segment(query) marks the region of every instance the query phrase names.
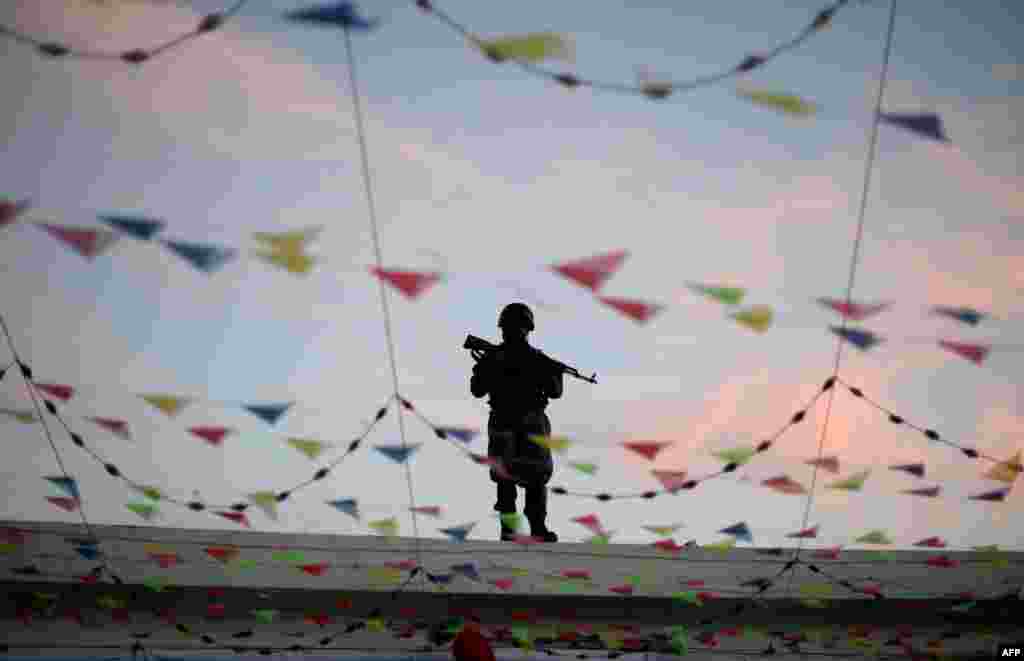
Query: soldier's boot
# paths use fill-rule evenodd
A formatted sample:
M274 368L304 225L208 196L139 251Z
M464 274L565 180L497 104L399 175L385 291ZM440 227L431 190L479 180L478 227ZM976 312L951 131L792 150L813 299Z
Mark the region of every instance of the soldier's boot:
M533 517L529 519L531 532L531 536L542 541L542 542L549 543L557 542L558 538L557 534L547 529L546 524L543 518Z

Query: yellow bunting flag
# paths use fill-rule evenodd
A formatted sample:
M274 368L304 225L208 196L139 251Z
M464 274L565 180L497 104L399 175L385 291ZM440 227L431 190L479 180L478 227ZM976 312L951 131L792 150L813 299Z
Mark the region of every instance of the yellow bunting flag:
M816 598L832 596L833 594L833 588L831 584L827 583L808 583L801 586L800 589L801 594L809 598Z
M826 488L831 489L853 491L860 491L864 483L868 477L871 471L869 469L856 474L845 479L836 481L828 485Z
M130 486L135 490L151 500L158 501L162 499L162 494L160 490L156 488L132 483Z
M371 582L375 584L392 585L401 582L404 578L404 572L398 569L387 567L368 567L368 576Z
M252 234L255 239L265 244L276 253L301 253L307 243L315 239L323 231L323 226L315 226L282 233L273 233L259 232Z
M1021 473L1021 461L1022 453L1018 450L1016 454L1012 457L1003 462L998 463L982 476L987 479L994 480L1012 484Z
M305 275L309 273L317 260L313 257L308 255L303 252L269 251L255 251L253 254L266 262L284 269L294 274L301 275Z
M398 531L398 521L394 517L370 522L367 524L379 534L386 536L396 536Z
M311 439L289 438L287 440L288 444L303 453L311 460L315 460L323 451L328 445L319 441Z
M552 451L556 451L561 453L565 453L571 442L567 437L561 436L544 436L532 435L528 438L533 442Z
M174 417L186 406L192 401L188 398L171 396L169 395L142 395L141 397L148 403L160 410L170 417Z
M889 538L884 531L878 530L874 530L854 540L859 543L882 545L891 545L893 542Z
M277 495L271 491L265 491L248 494L248 497L251 502L261 508L268 517L273 520L278 520L277 501Z
M794 95L786 93L777 93L747 89L738 89L737 93L740 97L745 98L757 104L773 108L790 115L803 117L813 115L816 110L815 104L806 101Z
M771 307L767 306L753 306L730 315L731 318L750 329L756 332L761 333L765 332L771 325L773 318L773 311Z
M478 40L477 44L486 55L494 61L501 62L512 59L536 62L551 58L561 59L568 62L572 62L574 49L571 40L553 33L535 33L526 35L503 37L490 40Z
M725 450L713 453L713 456L728 463L734 463L738 465L742 465L746 463L756 454L756 450L751 447L739 447L731 449Z
M643 526L644 529L654 534L664 537L670 537L677 531L683 527L683 524L674 524L667 526L653 526L647 525Z
M700 548L716 552L723 553L727 552L736 545L736 538L730 538L723 541L711 544L701 546Z

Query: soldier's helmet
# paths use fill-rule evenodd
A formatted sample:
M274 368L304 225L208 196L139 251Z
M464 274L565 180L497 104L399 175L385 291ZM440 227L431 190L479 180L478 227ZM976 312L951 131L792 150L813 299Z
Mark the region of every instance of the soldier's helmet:
M501 311L498 321L498 326L502 327L509 325L516 327L524 328L529 331L533 331L535 327L533 314L529 307L522 303L510 303Z

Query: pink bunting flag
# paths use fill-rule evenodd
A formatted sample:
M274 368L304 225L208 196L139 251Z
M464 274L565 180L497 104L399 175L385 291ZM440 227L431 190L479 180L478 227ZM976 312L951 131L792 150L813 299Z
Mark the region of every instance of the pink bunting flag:
M603 534L603 528L596 513L573 518L572 521L586 527L597 536Z
M514 585L514 579L509 579L497 579L490 581L490 583L502 590L510 590Z
M672 492L681 489L686 480L687 471L675 471L653 470L651 472L659 481L667 491Z
M947 545L945 541L938 537L931 537L918 541L913 545L917 547L938 548L945 548Z
M939 340L938 344L940 347L950 351L980 366L992 348L987 345L973 344L943 340Z
M818 533L819 526L816 526L802 530L798 532L792 533L786 535L787 538L804 539L816 538Z
M685 547L680 546L672 539L666 539L655 542L651 545L662 551L677 553Z
M74 395L74 389L70 386L64 385L50 384L34 383L33 385L38 389L54 397L66 402Z
M51 503L64 510L69 512L77 510L80 502L77 499L68 497L47 497L46 499Z
M575 579L585 579L589 580L591 577L591 572L587 569L566 569L562 571L562 575L566 578Z
M621 444L626 448L644 457L652 462L655 458L669 443L659 442L625 442Z
M441 517L441 506L418 506L416 507L411 507L410 510L415 513L436 517Z
M937 497L941 491L941 486L933 486L935 487L922 488L918 489L904 490L902 493L910 495L915 495L925 497Z
M837 560L842 547L836 546L834 547L818 550L813 554L813 558L820 559Z
M945 555L938 556L931 556L926 562L927 565L940 568L955 568L960 566L959 561L952 559Z
M66 244L87 259L92 260L118 239L118 235L110 230L82 227L69 227L42 223L37 224L47 231L50 235Z
M817 466L834 474L838 474L840 470L838 457L834 456L826 457L818 459L814 459L804 462L808 465Z
M762 481L762 485L784 494L795 495L807 493L802 485L785 475L784 475Z
M216 514L246 527L251 527L246 515L242 512L216 512Z
M888 308L890 304L888 303L865 304L852 302L848 303L844 301L828 298L818 298L818 302L834 310L847 319L855 321L860 321L876 314Z
M623 595L631 595L634 590L634 586L630 584L623 584L610 587L609 590L612 592Z
M91 417L87 419L104 428L121 438L125 440L131 440L131 435L126 421L115 419L99 417Z
M598 297L599 302L614 308L622 314L631 318L638 322L643 323L647 321L662 309L665 306L635 300L612 297Z
M427 289L441 279L440 273L380 269L376 267L370 267L370 271L380 279L398 290L409 299L415 299Z
M188 431L197 436L205 440L212 445L219 446L224 438L231 430L223 427L201 426L189 428Z
M615 252L552 266L552 270L590 290L597 292L608 278L619 268L628 255L628 251L623 250Z

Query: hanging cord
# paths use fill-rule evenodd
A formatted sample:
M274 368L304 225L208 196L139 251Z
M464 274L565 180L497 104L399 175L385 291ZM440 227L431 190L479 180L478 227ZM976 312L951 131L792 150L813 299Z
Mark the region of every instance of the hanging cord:
M357 80L350 31L347 26L343 30L353 101L358 141L360 149L362 175L367 202L377 268L382 270L383 264L373 191L372 180L368 160L368 152L359 90ZM400 398L395 347L393 337L386 288L383 279L377 278L378 282L383 313L384 327L395 396ZM418 527L416 511L411 510L416 557L420 567L424 567ZM408 461L403 461L405 471L411 508L416 508L411 468ZM403 411L404 407L400 402L397 413L401 441L403 449L407 448Z
M891 0L887 34L885 42L882 67L877 92L864 171L857 226L850 265L845 301L850 305L857 267L860 259L860 248L862 240L868 199L877 149L877 139L880 122L882 102L886 85L894 32L896 0ZM835 393L834 384L830 389L821 434L819 438L817 459L821 459L827 434ZM800 530L806 529L809 520L819 468L817 461L813 467L812 481L807 500ZM838 375L844 342L841 336L837 340L837 345L832 376L830 380L834 383ZM793 559L798 559L805 539L800 537ZM785 594L790 597L795 571L790 576ZM842 330L846 330L847 318L843 315L841 325Z

